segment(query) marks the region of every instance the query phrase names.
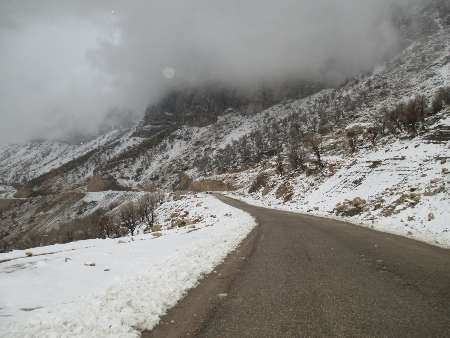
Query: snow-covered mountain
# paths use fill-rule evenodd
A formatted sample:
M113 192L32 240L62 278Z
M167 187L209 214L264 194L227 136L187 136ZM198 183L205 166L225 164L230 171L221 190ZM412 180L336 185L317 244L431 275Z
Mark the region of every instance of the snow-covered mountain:
M39 237L45 244L46 232L62 229L73 217L86 217L95 210L97 201L85 201L88 195L104 189L91 182L101 179L118 190L138 191L147 188L190 190L236 190L240 197L257 203L324 215L346 217L385 230L411 236L445 246L450 246L449 232L444 220L448 217L449 188L449 111L448 101L450 81L450 10L444 1L431 1L430 5L417 11L408 20L398 19L408 42L407 47L390 61L376 67L373 72L360 75L335 88L322 90L304 98L292 99L292 95L282 95L278 103L266 109L260 95L251 109L246 109L253 99L237 100L238 104L226 109L224 104L214 104L208 101L218 99L219 93L195 95L189 92L192 111L175 110L175 115L167 111L173 102L167 98L164 104L154 106L138 126L105 134L85 144L75 145L49 141L0 147L0 194L4 197L16 196L27 200L16 200L2 211L0 219L0 239L5 247L14 246L26 234L28 238ZM214 109L214 118L204 120L205 110ZM196 111L193 107L201 107L202 118L196 124ZM196 104L206 97L209 104ZM224 101L236 99L229 93ZM159 113L167 118L154 120Z
M123 134L119 131L112 131L89 142L76 145L63 142L53 141L37 141L26 144L15 144L4 146L0 146L0 180L5 184L22 184L34 178L44 174L65 164L71 161L81 157L95 150L106 146L120 139Z

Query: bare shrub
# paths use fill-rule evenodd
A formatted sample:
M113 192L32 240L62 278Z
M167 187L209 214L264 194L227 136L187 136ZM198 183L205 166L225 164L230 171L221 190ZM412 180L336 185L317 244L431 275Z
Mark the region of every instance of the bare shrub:
M287 155L290 167L294 170L300 169L300 170L304 171L306 168L305 164L307 160L307 158L306 153L304 147L301 145L296 146L291 144Z
M362 213L366 209L367 201L359 197L357 197L352 200L347 200L347 199L342 202L337 204L334 211L335 211L338 216L354 216Z
M100 217L98 221L99 230L100 234L100 237L105 238L112 238L117 236L118 234L118 226L115 224L113 216L104 214Z
M401 122L406 130L407 130L414 135L416 135L418 125L421 121L423 123L425 115L425 111L427 106L426 99L423 95L419 95L414 98L408 102L403 106L403 110L400 112L401 116L400 115Z
M419 125L423 124L427 109L427 101L424 95L418 95L406 103L401 102L394 107L393 109L385 111L383 119L383 126L382 131L386 130L393 134L397 134L400 132L406 131L415 136L417 132Z
M281 155L278 155L276 158L276 170L279 175L282 176L284 175L284 168L283 159Z
M356 152L357 148L357 140L358 136L363 132L358 129L359 128L352 127L354 128L349 128L345 130L345 135L348 147L349 148L351 153L352 153Z
M281 199L282 199L286 202L291 200L292 199L294 194L292 186L287 182L283 182L285 183L280 184L275 193L276 198Z
M137 210L138 216L142 222L147 224L148 226L153 227L155 218L155 211L163 200L163 195L160 191L156 191L152 193L147 193L141 197L136 206Z
M441 111L444 107L444 105L450 105L450 87L443 87L445 88L440 88L436 93L432 101L431 107L431 111L433 115Z
M249 190L249 193L253 193L258 191L262 188L268 185L268 177L266 173L261 173L259 174L258 174L251 186Z
M373 147L374 146L375 146L377 142L377 140L380 134L383 134L383 123L381 118L376 118L373 122L371 126L367 128L367 136Z
M322 147L322 137L318 134L313 133L306 135L306 136L304 141L306 146L309 147L316 158L316 161L319 168L323 168L325 166L324 165L321 158Z
M134 236L134 233L139 223L139 218L138 211L136 205L132 202L128 202L120 207L119 214L120 222L121 226L126 227L132 236Z

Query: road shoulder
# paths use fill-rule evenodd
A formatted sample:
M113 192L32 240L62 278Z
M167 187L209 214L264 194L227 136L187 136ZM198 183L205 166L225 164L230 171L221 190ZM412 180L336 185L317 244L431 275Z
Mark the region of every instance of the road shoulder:
M220 265L215 268L213 272L209 274L199 282L198 286L188 291L187 295L174 307L167 312L161 319L159 323L153 330L142 332L141 338L159 338L157 337L173 338L185 336L195 336L200 330L202 326L226 297L233 281L243 268L253 252L255 244L259 235L259 226L256 226L241 243L238 248L231 252Z

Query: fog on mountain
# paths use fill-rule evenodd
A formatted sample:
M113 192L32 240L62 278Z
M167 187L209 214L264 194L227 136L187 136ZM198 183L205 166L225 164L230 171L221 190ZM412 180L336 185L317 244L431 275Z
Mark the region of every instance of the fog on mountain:
M68 2L45 0L41 1L3 1L0 5L0 70L3 82L0 86L0 143L24 141L33 138L71 139L71 135L95 135L113 111L133 112L132 121L142 115L147 107L169 91L178 88L201 86L212 82L238 90L258 90L264 85L282 81L311 81L329 86L337 83L360 72L369 70L400 50L402 39L397 23L401 15L417 4L419 0L357 0L338 2L325 0L241 1L143 1L124 2L120 1Z

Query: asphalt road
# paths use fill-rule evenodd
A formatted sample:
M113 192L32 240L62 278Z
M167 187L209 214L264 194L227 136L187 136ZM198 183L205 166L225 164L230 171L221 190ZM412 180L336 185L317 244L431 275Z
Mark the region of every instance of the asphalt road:
M143 337L360 337L450 337L450 251L431 246L405 238L378 232L337 221L255 207L224 197L219 197L225 202L248 212L258 220L259 225L242 246L209 276L163 319L161 324L152 332L143 333Z

